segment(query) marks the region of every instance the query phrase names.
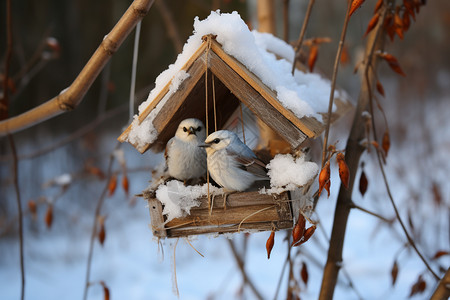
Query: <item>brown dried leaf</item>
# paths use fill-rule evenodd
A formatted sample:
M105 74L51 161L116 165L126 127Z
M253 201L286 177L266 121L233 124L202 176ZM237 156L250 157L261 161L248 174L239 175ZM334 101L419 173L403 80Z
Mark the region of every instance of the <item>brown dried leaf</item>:
M105 176L102 170L97 167L93 166L86 166L86 171L91 174L96 176L101 180L105 178Z
M359 185L359 190L362 196L364 196L367 190L368 186L368 180L364 171L363 169L360 176Z
M316 229L316 227L317 226L313 225L307 229L306 230L304 234L302 243L303 243L307 242L314 233Z
M270 255L273 247L274 245L275 231L271 231L271 233L266 243L266 247L268 259L270 259Z
M101 245L103 246L105 239L106 235L104 223L105 217L99 217L98 222L99 222L99 226L100 228L98 234L98 239Z
M399 64L397 59L391 54L387 53L379 53L380 57L384 59L388 64L390 66L392 70L399 74L403 76L407 76L406 75L401 68Z
M411 297L416 294L422 293L425 291L426 287L426 282L423 280L422 275L419 275L419 276L415 284L411 287L411 291L409 297Z
M308 282L309 275L306 263L304 262L302 262L301 274L301 278L303 282L304 282L306 286Z
M305 231L305 227L306 221L304 217L300 212L299 215L299 216L295 226L294 227L292 231L292 233L293 241L291 246L292 246L298 242L300 241L300 240L303 236Z
M117 185L117 175L115 174L113 174L108 184L108 188L109 196L112 196L114 193L116 189Z
M384 97L385 97L385 92L383 87L379 80L377 80L376 87L377 91Z
M321 171L319 175L319 188L318 195L320 196L321 193L323 189L327 183L330 179L330 163L328 160L327 162Z
M363 4L365 0L353 0L350 8L349 16L353 16L351 15Z
M314 67L318 56L318 46L316 45L312 45L310 49L308 61L309 72L313 72Z
M399 6L397 6L397 10L395 15L394 17L395 31L399 38L403 40L404 36L403 31L403 21L401 17L400 18L400 13Z
M415 6L412 0L403 0L403 5L405 9L408 13L413 19L415 22L415 13L414 6Z
M405 32L409 29L410 25L410 19L408 11L405 10L403 13L402 24L403 22L403 31Z
M368 26L365 33L363 37L365 37L374 29L378 22L380 16L377 12L371 19L368 24Z
M350 59L350 57L347 45L345 43L342 49L342 53L340 59L340 63L343 65L345 65L349 63Z
M338 153L336 158L338 163L339 169L339 176L346 189L348 188L349 182L349 170L347 165L345 161L345 157L343 153Z
M45 217L45 223L48 229L50 229L52 225L53 221L53 205L51 204L49 204L47 208L46 214Z
M440 190L439 187L436 182L433 182L432 184L432 188L433 198L436 205L439 206L441 205L443 201L442 199L442 195Z
M394 263L392 267L391 272L392 286L394 286L396 282L398 276L399 270L398 264L397 261L394 261Z
M387 128L386 131L384 133L382 140L382 149L384 150L385 156L386 157L387 157L390 147L390 138L389 131Z
M433 257L432 259L434 260L446 255L449 255L450 253L449 251L447 251L439 250L441 251L437 251Z

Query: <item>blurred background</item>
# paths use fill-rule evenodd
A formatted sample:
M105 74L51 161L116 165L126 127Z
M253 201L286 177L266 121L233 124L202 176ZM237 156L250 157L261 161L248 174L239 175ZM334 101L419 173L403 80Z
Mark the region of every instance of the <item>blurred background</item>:
M122 163L115 162L112 167L120 182L114 193L106 198L101 214L105 217L106 240L103 246L95 243L91 280L106 282L114 299L174 299L173 241L165 241L164 252L151 235L148 210L143 200L135 197L147 186L152 171L161 161L162 155L149 152L142 155L126 143L115 153L116 139L129 123L129 105L134 31L106 66L77 109L14 134L19 162L19 184L24 212L26 285L26 299L79 299L83 292L89 243L96 204L106 184L105 174L110 156L124 157ZM406 77L397 76L384 62L379 65L379 80L384 86L386 97L378 96L388 120L392 145L386 167L399 208L420 248L431 259L437 250L448 251L450 247L449 224L450 186L448 182L450 139L448 114L450 96L450 1L429 1L420 11L403 40L387 41L386 50L397 57ZM10 71L13 82L10 95L9 116L15 116L52 98L70 85L103 39L129 6L132 1L59 1L51 0L33 1L21 0L12 2L13 49ZM428 299L436 284L412 251L404 249L405 240L397 224L386 225L360 211L351 213L344 250L344 270L352 281L342 274L335 299L405 299L421 274L428 284L424 294L418 295L417 299ZM256 0L185 0L157 0L142 22L136 82L136 107L147 97L157 76L171 64L192 32L194 17L205 19L213 9L225 12L238 11L250 28L257 28ZM193 244L205 257L200 257L183 239L177 244L176 275L181 299L253 299L253 294L246 288L224 238L199 237ZM20 273L18 251L18 218L12 174L12 154L7 138L0 137L0 299L18 299L20 294ZM245 267L265 298L274 298L287 250L281 231L277 236L270 262L266 259L265 242L269 233L234 236L245 256ZM321 198L316 212L324 229L296 257L295 271L299 274L303 261L309 266L309 283L298 293L303 299L317 298L327 251L327 238L330 234L337 192L337 173L330 199ZM329 37L332 41L320 46L316 70L330 79L346 7L345 3L334 1L316 1L305 38ZM367 1L350 20L346 44L349 61L339 67L338 83L354 100L359 96L360 78L352 72L366 46L363 36L373 12L375 1ZM373 154L363 155L369 186L365 197L356 192L354 201L389 218L394 217ZM307 1L289 0L289 42L296 43L306 10ZM351 112L332 130L331 142L339 140L338 147L344 148L352 118ZM283 37L283 1L275 1L278 37ZM6 48L6 27L0 29L0 71L3 72ZM448 254L433 260L435 271L449 267ZM400 271L397 284L392 286L390 274L394 261L398 262ZM101 284L94 284L89 290L89 299L102 298ZM0 3L0 20L6 20L6 0ZM284 299L287 284L283 276L278 299ZM376 115L381 134L385 127L382 115ZM125 174L129 183L128 192L120 185ZM54 213L50 227L47 218L50 205ZM37 204L37 212L33 215L29 202Z

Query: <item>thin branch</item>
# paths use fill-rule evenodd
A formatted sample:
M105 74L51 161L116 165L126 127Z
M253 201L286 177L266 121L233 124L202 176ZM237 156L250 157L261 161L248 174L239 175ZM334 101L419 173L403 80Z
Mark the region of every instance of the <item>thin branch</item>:
M294 75L295 67L297 59L297 56L301 48L304 38L304 37L311 13L315 0L310 0L307 9L305 16L305 17L300 33L299 38L296 45L294 49L294 56L292 68L291 72L293 76Z
M24 300L25 284L25 275L24 262L23 227L23 216L22 212L20 192L18 180L18 166L17 153L15 143L12 135L8 135L13 155L13 177L15 190L16 194L16 198L18 209L19 236L20 254L21 283L21 299Z
M331 82L331 87L329 101L328 111L326 121L326 128L324 136L324 140L322 154L322 169L324 166L326 161L326 157L328 145L328 140L330 128L332 108L334 100L334 95L336 84L338 70L341 56L347 31L348 24L350 19L350 8L352 3L353 2L349 0L348 3L346 14L343 27L335 60Z
M291 1L287 0L284 0L283 3L283 40L287 43L289 43L289 2Z
M405 225L400 215L392 195L391 192L387 179L383 165L381 155L377 150L377 158L380 169L382 173L383 178L389 198L394 210L396 217L400 224L406 236L408 241L415 251L421 260L422 260L426 267L435 278L436 280L440 280L439 276L434 272L423 255L421 253L417 247L414 241L411 237L407 230Z
M12 27L11 12L11 0L6 0L6 29L7 33L6 40L7 47L6 48L5 60L3 78L3 97L0 98L0 120L6 119L8 117L9 103L9 69L11 61L12 56L13 44Z
M228 239L226 239L228 242L232 253L234 257L245 282L250 288L256 297L258 299L263 300L263 298L259 292L256 288L252 281L251 281L244 268L244 264L242 259L239 255L232 240Z
M353 208L360 210L368 214L380 219L381 220L387 223L393 223L390 220L374 212L368 210L360 206L353 203L352 203L350 207Z
M96 238L98 222L98 218L108 190L108 186L113 173L112 170L113 163L115 159L114 155L111 155L109 161L107 173L107 179L103 190L97 203L95 212L94 219L91 236L88 257L84 291L83 298L85 300L87 299L87 294L90 283L90 275L92 260L94 243ZM120 147L120 143L117 143L114 150L118 149Z
M176 53L181 53L183 45L178 28L177 27L172 14L170 10L167 6L166 1L160 0L156 0L155 4L161 15L163 19L165 25L167 29L167 33L170 38L171 39L175 49Z
M115 26L102 42L80 73L68 89L65 90L55 97L41 105L19 115L0 122L0 136L19 131L76 108L79 104L105 65L120 46L136 25L147 13L154 1L155 0L135 0L130 6Z

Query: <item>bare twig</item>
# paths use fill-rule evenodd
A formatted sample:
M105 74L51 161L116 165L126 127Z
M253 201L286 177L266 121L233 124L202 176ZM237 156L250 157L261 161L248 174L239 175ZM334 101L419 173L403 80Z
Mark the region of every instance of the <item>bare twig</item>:
M299 38L296 45L294 49L294 55L292 68L291 72L293 76L294 75L295 67L297 59L297 55L301 48L308 23L309 23L309 19L311 14L312 8L314 4L315 0L310 0L307 9L305 16L305 17L300 33Z
M289 43L289 2L291 1L287 0L284 0L283 3L283 38L286 43Z
M146 15L154 0L135 0L107 36L102 42L78 76L67 90L65 90L57 96L41 105L18 116L0 122L0 136L19 131L34 125L68 111L75 109L82 100L84 96L105 65L116 51L138 22Z
M349 185L347 190L341 183L336 206L327 260L324 270L321 289L319 299L332 299L342 261L342 251L344 243L347 222L351 207L352 193L360 158L365 148L359 143L365 136L362 112L366 111L369 103L367 82L363 79L353 122L345 150L345 159L349 169L350 173ZM384 35L380 35L387 10L386 6L384 6L378 23L374 29L368 36L365 55L365 69L369 66L369 61L372 61L372 68L376 66L374 54L375 49L381 49L384 44ZM369 84L374 84L372 79Z
M12 56L13 44L12 30L11 9L11 0L6 0L6 25L7 33L6 40L7 48L6 46L5 62L3 76L3 97L0 97L0 120L8 118L9 102L9 69Z
M21 280L21 299L24 300L25 284L25 276L23 246L23 216L22 212L20 192L18 180L18 165L17 154L15 145L14 140L12 135L8 135L13 155L13 171L14 185L16 194L16 198L18 209L19 236L20 252L20 258Z
M378 218L383 221L387 223L393 223L390 220L374 212L368 210L360 206L353 203L351 204L351 208L354 208L362 211L377 218Z
M326 127L324 137L323 147L322 154L322 169L326 163L326 159L328 144L328 140L331 121L331 116L334 99L334 95L336 84L338 69L343 47L344 45L348 25L350 18L350 8L352 3L353 2L349 0L348 3L346 14L343 27L335 60L331 82L331 87L329 101L328 111L326 121Z
M252 281L251 281L244 268L244 264L242 259L239 255L232 240L228 239L225 240L227 240L230 247L232 253L240 270L243 277L244 283L248 284L248 285L254 294L257 299L263 300L262 296L256 288Z
M177 27L172 14L166 3L166 1L160 0L156 0L155 4L161 15L163 19L165 26L166 26L168 35L172 41L173 44L175 49L176 53L181 53L183 45L178 28Z
M93 251L94 244L97 232L98 222L98 218L100 214L101 209L107 194L109 182L113 174L112 169L113 163L115 159L115 155L111 155L109 161L107 173L107 179L103 190L97 203L95 212L94 219L91 236L88 257L84 291L83 298L85 300L87 299L87 292L89 287L90 279L90 273L92 261ZM116 150L120 147L120 143L117 143L114 150Z
M137 67L138 56L139 44L140 31L141 27L141 23L140 20L137 24L136 29L134 42L132 66L131 83L130 87L129 106L129 121L130 123L133 119L134 114L135 94L136 77Z

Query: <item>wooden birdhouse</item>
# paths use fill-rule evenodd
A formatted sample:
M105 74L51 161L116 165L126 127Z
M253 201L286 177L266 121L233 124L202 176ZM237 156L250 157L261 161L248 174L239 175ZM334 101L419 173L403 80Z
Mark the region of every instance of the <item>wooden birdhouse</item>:
M215 128L222 129L233 113L244 106L288 143L292 151L299 149L305 140L316 138L324 131L325 122L316 116L304 116L300 117L280 101L279 93L269 86L247 66L225 50L223 46L214 35L205 35L197 49L189 56L164 86L152 94L146 107L141 107L139 115L117 140L131 143L139 152L143 153L151 148L155 151L161 151L171 137L173 137L180 121L189 118L197 118L210 125L208 134L213 132ZM224 233L242 230L262 231L293 228L293 211L289 191L276 195L264 195L256 191L230 194L224 209L221 195L216 196L213 204L207 194L199 198L199 205L191 208L186 216L168 221L163 213L164 208L153 192L144 192L144 197L148 200L153 234L158 237L175 237L209 233ZM346 100L336 99L336 107L332 115L333 120L339 117L351 106ZM132 132L144 123L154 135L143 142ZM328 108L326 105L321 112L325 114ZM178 74L183 74L181 81Z

